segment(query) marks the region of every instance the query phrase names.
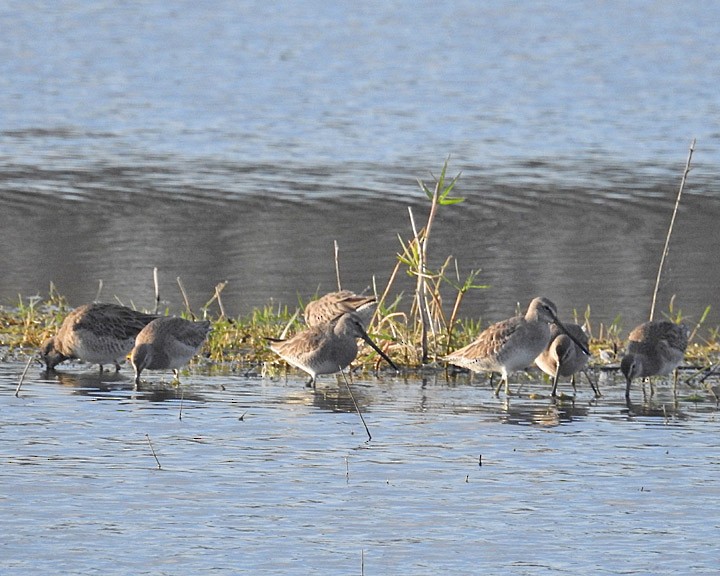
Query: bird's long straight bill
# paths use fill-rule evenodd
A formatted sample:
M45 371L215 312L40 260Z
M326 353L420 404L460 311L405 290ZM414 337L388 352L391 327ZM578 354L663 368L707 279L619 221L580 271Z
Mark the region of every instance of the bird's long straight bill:
M556 317L555 323L562 331L565 334L582 350L585 355L590 356L591 354L587 347L576 339Z
M387 355L373 342L367 334L363 330L362 338L397 372L400 370L397 367Z

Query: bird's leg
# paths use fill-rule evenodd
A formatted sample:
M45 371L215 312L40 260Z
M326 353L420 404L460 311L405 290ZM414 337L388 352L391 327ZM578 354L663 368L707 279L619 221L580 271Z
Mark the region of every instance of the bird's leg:
M594 383L586 369L583 369L583 373L584 373L594 393L596 398L600 397L601 395L600 391L599 390L599 386Z
M559 366L558 366L555 372L555 374L553 380L553 384L551 392L551 397L556 397L556 392L558 383L559 375ZM573 386L574 388L574 384L573 382Z
M494 390L495 397L499 396L499 392L504 383L505 383L506 387L506 394L507 392L507 384L504 377L502 377L497 385ZM495 375L493 374L492 373L491 378Z
M114 362L116 370L116 372L119 372L121 368L120 364L119 364L116 359Z

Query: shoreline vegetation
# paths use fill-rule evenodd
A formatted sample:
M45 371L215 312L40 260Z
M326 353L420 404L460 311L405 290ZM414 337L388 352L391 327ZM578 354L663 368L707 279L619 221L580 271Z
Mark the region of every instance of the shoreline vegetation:
M284 362L270 349L268 339L296 333L306 328L302 320L302 301L296 309L286 304L270 304L253 310L248 314L235 317L211 313L208 306L219 298L215 297L197 315L188 309L178 315L190 319L206 319L212 321L212 330L201 352L191 364L201 363L223 365L240 372L254 367L272 370L272 364L280 369ZM429 332L425 349L421 346L422 331L415 313L400 311L402 298L398 297L389 308L379 306L368 332L381 349L404 371L420 371L424 369L446 369L446 364L438 359L449 352L472 342L487 325L479 321L455 317L452 330L435 326ZM37 356L42 343L57 332L64 318L74 307L51 287L49 297L18 297L18 305L0 305L0 361L26 361L29 356ZM589 308L582 314L576 313L572 319L565 319L583 326L589 335L591 356L588 364L591 369L619 369L619 362L626 345L625 333L633 329L621 326L619 316L611 325L593 324ZM720 328L703 329L702 321L690 326L690 340L682 368L704 371L715 365L720 354ZM365 371L377 370L383 360L368 346L363 346L352 366ZM682 321L682 314L673 312L672 307L665 317L674 322ZM160 314L169 315L169 310L159 310ZM450 372L460 371L448 366Z
M411 234L405 237L398 232L399 246L395 265L384 288L372 285L379 306L367 331L381 349L404 371L420 373L425 370L447 370L449 374L458 371L438 359L472 342L489 323L462 317L460 312L463 299L470 291L488 289L487 285L479 284L480 270L461 271L456 260L449 255L436 270L428 265L428 247L434 220L439 209L445 209L465 199L450 195L461 174L447 178L447 159L433 186L417 181L430 204L426 224L419 228L412 208L408 207ZM271 303L234 318L227 315L221 300L225 282L216 285L214 294L197 315L191 310L181 279L177 283L186 305L180 316L191 319L201 318L212 321L212 330L202 351L191 363L220 367L235 372L279 373L286 365L269 347L267 338L282 338L296 333L305 327L301 319L306 302L298 301L297 306ZM20 361L36 355L42 343L56 332L68 312L81 303L69 304L51 283L48 296L18 297L16 304L0 305L0 361ZM574 318L562 318L584 326L590 341L589 369L617 369L625 346L625 335L634 327L621 325L620 315L610 325L594 324L588 307L583 311L574 311ZM695 369L698 381L707 377L716 363L720 347L720 327L709 328L703 325L710 310L709 305L698 321L690 326L689 344L682 368ZM363 346L352 366L363 371L379 370L381 361L379 356L367 346ZM393 294L393 284L398 275L405 273L415 280L415 294ZM154 272L155 288L155 310L143 310L168 315L171 310L162 310L157 268ZM663 317L674 322L683 321L681 310L674 310L674 297ZM335 261L338 289L341 288L338 242L335 242ZM693 142L683 178L684 184L694 146ZM672 222L663 251L667 252ZM654 314L656 294L653 294L652 309ZM96 300L100 301L101 280ZM657 281L662 271L662 259Z

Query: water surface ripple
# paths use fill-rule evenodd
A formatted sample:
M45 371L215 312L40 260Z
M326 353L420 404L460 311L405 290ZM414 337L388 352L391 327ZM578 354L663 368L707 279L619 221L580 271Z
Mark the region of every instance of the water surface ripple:
M529 379L518 398L496 400L486 382L388 379L353 383L374 440L369 442L343 388L324 377L314 393L299 381L190 374L180 390L159 378L144 391L134 392L129 374L99 376L92 370L70 367L57 376L29 375L17 399L13 394L22 365L0 367L0 457L2 474L0 563L3 573L150 574L262 572L268 574L358 573L362 554L366 573L427 574L509 573L514 574L712 574L717 567L720 450L716 444L717 411L714 402L690 402L683 387L676 402L666 384L659 384L652 399L633 389L634 405L624 405L622 383L605 379L602 398L594 401L587 386L580 386L575 402L551 403L547 384ZM163 468L158 470L148 438Z

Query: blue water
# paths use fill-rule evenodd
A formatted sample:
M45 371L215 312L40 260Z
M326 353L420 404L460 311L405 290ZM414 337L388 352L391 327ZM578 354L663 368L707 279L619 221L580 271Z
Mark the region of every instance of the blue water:
M692 137L700 141L699 161L715 164L719 155L716 119L720 100L714 83L720 72L716 24L720 9L713 1L679 5L675 2L576 2L563 5L553 2L449 2L419 6L412 2L311 3L223 2L123 3L70 1L33 5L10 1L0 13L3 26L0 103L5 154L19 163L74 159L81 165L128 156L161 156L222 159L240 163L269 162L340 165L351 161L383 165L409 162L432 168L448 154L489 168L508 169L520 160L540 158L626 162L630 165L680 166Z
M699 392L700 402L689 400L684 385L675 401L666 384L658 385L654 398L644 398L639 386L632 391L634 405L625 406L623 383L605 379L600 386L605 396L595 401L586 383L580 383L575 401L551 402L548 383L525 379L522 394L506 402L495 398L486 382L389 379L354 382L353 390L373 437L370 443L342 385L322 377L316 392L305 388L301 379L277 379L191 372L180 390L158 375L145 392L134 392L130 374L106 374L101 382L95 370L67 366L62 375L47 379L31 370L16 399L13 395L22 365L0 365L0 402L4 416L0 425L0 524L0 568L4 574L238 574L474 574L714 574L717 566L719 450L716 441L717 409L707 393Z
M467 202L440 212L429 254L433 269L453 254L462 277L478 267L491 290L466 297L462 314L494 321L508 316L539 293L554 299L564 317L590 308L597 325L621 317L626 330L646 318L673 204L692 138L698 138L691 172L661 285L657 314L673 306L695 322L710 305L709 327L718 326L716 286L720 281L713 257L720 214L717 167L720 162L717 25L719 7L714 3L643 2L505 3L449 2L419 6L401 2L275 4L263 2L106 3L69 1L49 4L6 2L0 9L0 236L0 300L9 305L22 296L46 295L51 283L75 305L99 297L148 307L153 301L152 268L159 268L164 302L172 309L183 305L175 280L181 276L194 307L209 301L217 283L228 281L223 300L231 315L245 313L270 301L292 304L336 287L333 241L340 245L343 285L351 289L383 288L393 270L399 235L409 236L408 204L421 224L428 210L415 180L431 182L449 156L449 175L461 175L456 191ZM411 289L398 280L397 293Z

